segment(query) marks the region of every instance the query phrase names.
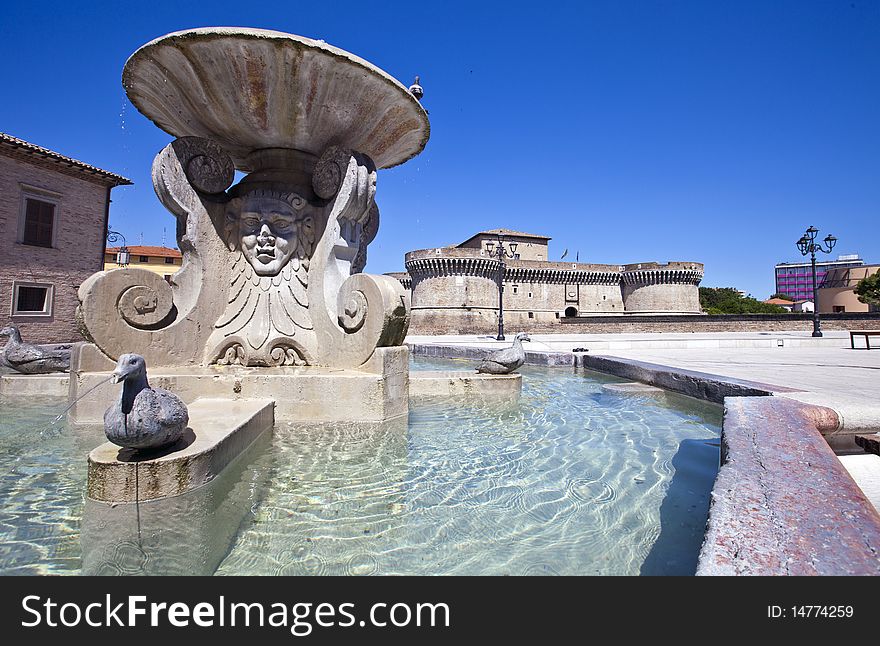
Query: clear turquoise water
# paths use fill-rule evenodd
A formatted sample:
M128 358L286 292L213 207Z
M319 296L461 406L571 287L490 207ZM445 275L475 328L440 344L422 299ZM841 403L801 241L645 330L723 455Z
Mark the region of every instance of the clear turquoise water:
M523 396L516 402L424 398L412 400L409 419L383 424L279 425L272 436L253 448L214 488L161 504L144 503L137 514L124 505L95 512L83 502L87 452L102 440L100 429L75 429L33 440L65 401L0 401L0 573L74 573L87 572L129 573L310 574L693 574L704 530L710 490L717 470L721 407L670 394L658 397L607 392L601 384L617 380L594 373L524 366ZM158 552L179 542L211 544L199 562L173 562ZM471 368L470 361L416 360L412 370ZM107 535L106 528L131 527L129 536Z

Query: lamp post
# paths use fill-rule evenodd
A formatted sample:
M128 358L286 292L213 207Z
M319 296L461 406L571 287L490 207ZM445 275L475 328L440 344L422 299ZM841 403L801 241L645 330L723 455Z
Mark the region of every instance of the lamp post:
M822 247L822 242L815 242L819 231L811 225L797 242L797 247L804 257L809 253L811 256L813 299L813 337L822 337L819 314L817 286L816 261L816 252L830 253L835 245L837 240L834 236L829 234L823 241L828 248Z
M116 257L116 261L117 265L124 267L128 265L130 260L130 254L125 237L123 234L113 231L108 227L106 238L108 243L116 243L121 237L122 241L122 245L117 252Z
M506 268L504 258L514 258L518 244L514 242L508 244L509 249L504 246L503 236L498 233L497 240L497 247L495 242L490 241L486 243L486 248L490 257L496 257L499 261L499 270L497 282L498 286L499 299L498 333L496 340L502 341L505 340L504 332L503 313L503 281Z

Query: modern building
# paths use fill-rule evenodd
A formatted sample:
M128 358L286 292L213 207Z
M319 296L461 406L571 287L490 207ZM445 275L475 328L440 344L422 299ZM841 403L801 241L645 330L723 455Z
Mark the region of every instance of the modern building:
M698 286L703 276L703 264L694 262L644 263L613 265L548 260L549 237L504 229L481 231L458 245L413 251L405 255L406 273L393 274L412 293L412 330L424 333L489 333L497 325L499 304L498 280L502 264L492 253L500 239L513 256L504 261L503 300L505 321L515 328L527 330L539 324L558 323L562 318L592 315L600 316L638 314L700 314Z
M795 300L813 300L812 270L810 262L799 262L797 263L780 263L775 266L776 293L784 294ZM816 261L817 277L817 286L821 286L827 271L833 269L864 266L864 262L857 253L848 255L840 255L836 261Z
M880 272L880 264L873 264L854 267L839 267L827 271L821 286L818 290L819 313L848 312L862 312L877 311L877 308L861 302L853 291L860 280Z
M109 218L110 194L113 187L132 184L128 179L9 135L0 133L0 304L6 308L6 319L19 326L25 341L48 343L81 340L75 321L78 287L88 277L103 268L105 243Z
M125 247L129 254L129 260L128 267L146 269L161 275L169 282L171 277L182 266L182 255L179 250L162 246L148 246L138 245ZM122 266L118 262L118 252L123 248L119 247L109 247L105 250L104 263L104 270L116 269Z

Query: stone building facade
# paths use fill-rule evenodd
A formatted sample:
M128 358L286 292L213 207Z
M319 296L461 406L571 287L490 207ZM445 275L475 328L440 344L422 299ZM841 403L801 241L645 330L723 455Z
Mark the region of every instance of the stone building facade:
M0 308L0 325L8 321L18 325L26 341L49 343L81 340L75 321L75 311L78 304L77 289L86 278L103 268L111 189L116 186L131 184L130 180L0 132Z
M612 265L548 260L548 237L499 229L478 233L460 245L408 252L405 257L406 274L394 274L406 288L411 289L412 311L410 331L414 333L490 333L497 327L499 298L498 281L502 262L491 254L500 236L508 250L515 243L515 254L504 260L503 293L505 323L510 329L525 330L534 329L575 317L638 314L700 314L698 286L703 276L703 264L694 262L646 263Z

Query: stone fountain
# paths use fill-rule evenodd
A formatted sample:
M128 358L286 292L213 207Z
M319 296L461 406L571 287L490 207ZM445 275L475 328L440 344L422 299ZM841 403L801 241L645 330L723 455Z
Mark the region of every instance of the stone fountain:
M122 82L133 105L175 139L156 155L152 170L153 185L162 204L175 216L183 266L168 283L150 271L132 268L98 272L80 286L78 320L88 341L73 354L70 393L73 399L106 376L121 353L140 353L152 367L151 382L175 392L188 404L199 397L275 400L275 419L293 421L382 421L407 414L408 354L403 344L409 320L409 297L395 278L364 274L368 246L378 231L379 211L375 201L377 169L399 165L419 154L427 143L430 128L426 111L404 85L368 62L323 42L274 31L234 28L202 28L169 34L138 49L125 64ZM73 422L96 424L112 393L101 388L71 409ZM247 174L233 185L235 170Z

